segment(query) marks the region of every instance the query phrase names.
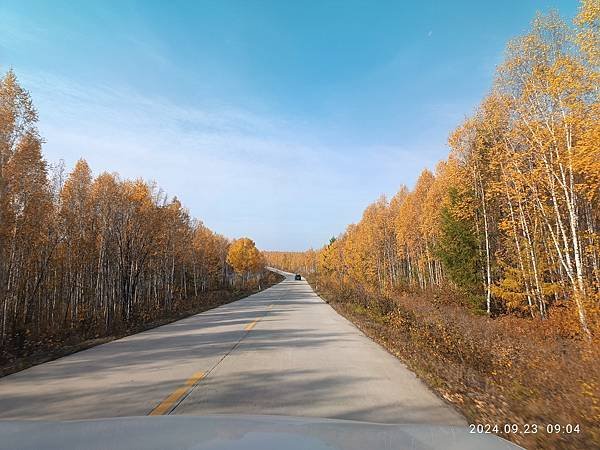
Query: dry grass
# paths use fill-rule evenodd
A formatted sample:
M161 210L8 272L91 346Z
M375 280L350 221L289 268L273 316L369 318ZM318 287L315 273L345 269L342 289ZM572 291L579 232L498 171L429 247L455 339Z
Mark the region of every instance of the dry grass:
M320 281L321 294L341 313L403 361L441 396L461 410L471 424L496 424L502 429L505 424L517 424L522 431L526 425L538 424L538 433L501 435L527 448L586 449L600 448L600 350L597 342L590 344L568 336L569 322L573 320L566 311L557 312L545 322L512 317L490 318L474 314L467 309L437 300L396 295L391 299L324 284ZM548 433L545 427L550 424L579 424L580 433Z

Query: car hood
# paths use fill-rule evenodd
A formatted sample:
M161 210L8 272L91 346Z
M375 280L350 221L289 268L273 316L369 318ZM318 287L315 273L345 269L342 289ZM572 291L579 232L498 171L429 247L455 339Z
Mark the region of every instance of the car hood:
M283 449L288 450L309 449L313 450L330 449L359 450L374 449L458 449L462 450L475 449L482 450L522 448L492 435L470 434L467 427L405 424L406 425L378 424L342 420L270 416L214 416L201 416L126 417L96 420L56 421L0 421L0 449L14 450L27 449L103 449L120 450L152 449L251 450Z

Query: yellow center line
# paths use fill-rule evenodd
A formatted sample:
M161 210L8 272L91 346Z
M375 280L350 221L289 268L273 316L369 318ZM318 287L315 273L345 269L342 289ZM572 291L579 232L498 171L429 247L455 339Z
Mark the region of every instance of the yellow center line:
M250 323L251 324L246 325L245 330L248 331L252 330L258 321L260 319L257 319Z
M191 386L195 385L198 381L202 380L205 376L205 373L201 371L197 372L192 376L192 377L187 380L186 384L187 386Z
M191 389L195 385L207 375L201 371L196 373L185 382L184 386L179 387L150 412L149 415L161 415L168 414L182 397L186 395ZM245 331L251 331L262 318L261 316L245 326ZM273 304L268 306L268 310L272 310Z
M201 371L195 373L186 381L185 385L178 388L172 393L149 413L149 415L163 415L168 413L176 403L182 397L197 383L205 377L205 373Z
M256 325L262 318L261 316L260 318L256 319L252 322L246 325L244 329L246 330L244 331L249 331L253 329ZM272 309L273 305L269 305L267 309L270 310Z

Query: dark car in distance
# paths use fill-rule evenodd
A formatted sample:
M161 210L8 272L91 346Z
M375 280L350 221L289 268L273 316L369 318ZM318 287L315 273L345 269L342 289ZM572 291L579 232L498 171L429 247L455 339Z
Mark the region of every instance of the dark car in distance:
M300 274L296 274L295 277L295 281L301 281L302 279L302 278Z

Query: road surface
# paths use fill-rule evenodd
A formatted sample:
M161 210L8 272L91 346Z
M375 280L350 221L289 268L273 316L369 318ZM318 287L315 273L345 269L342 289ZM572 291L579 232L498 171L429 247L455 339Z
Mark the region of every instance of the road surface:
M265 414L347 419L384 423L421 423L451 425L466 425L464 419L435 395L398 360L368 338L317 296L305 281L296 281L288 273L285 281L262 292L233 303L160 327L86 350L0 379L0 419L74 419L173 414L199 415L214 414Z

